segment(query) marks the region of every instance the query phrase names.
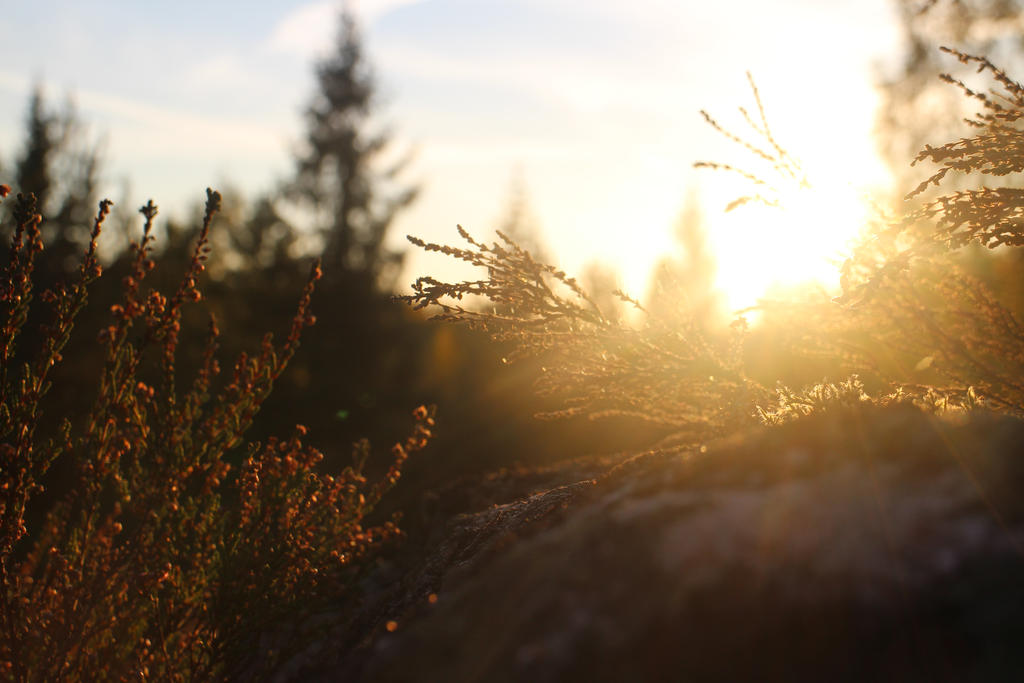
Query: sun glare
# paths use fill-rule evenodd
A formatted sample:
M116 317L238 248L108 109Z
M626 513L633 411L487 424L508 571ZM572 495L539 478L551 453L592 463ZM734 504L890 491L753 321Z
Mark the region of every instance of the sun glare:
M744 120L718 120L703 114L712 128L746 149L735 159L718 159L698 165L729 171L727 181L704 189L712 209L708 215L710 241L717 260L716 285L732 311L750 308L761 299L798 294L815 287L837 293L840 267L854 241L873 219L872 197L878 198L877 190L890 186L892 173L878 156L873 139L873 123L879 95L866 80L852 81L825 117L809 107L805 76L782 76L757 85L748 73L755 106L740 108ZM766 199L750 200L723 214L717 209L730 203L739 195L753 195ZM771 93L766 101L761 100L760 92ZM747 181L738 183L737 169Z
M773 289L819 286L834 291L838 286L838 267L850 243L863 228L869 216L867 203L854 188L840 184L803 187L783 193L777 205L750 203L721 216L712 230L712 239L718 259L717 286L724 294L731 310L739 310L753 305Z

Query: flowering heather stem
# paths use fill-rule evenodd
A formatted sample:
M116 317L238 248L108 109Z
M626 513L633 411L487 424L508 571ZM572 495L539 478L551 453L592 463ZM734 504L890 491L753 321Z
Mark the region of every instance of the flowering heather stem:
M406 456L426 445L433 413L417 410L415 434L395 451L395 462L382 483L367 483L359 464L336 477L315 471L322 455L302 444L303 426L289 440L254 449L239 470L225 458L239 443L297 348L302 330L315 322L309 305L321 268L314 262L285 341L276 346L269 334L255 356L241 355L229 380L218 384L217 327L211 317L200 369L182 397L177 395L174 357L179 344L182 306L203 300L198 282L209 251L209 233L221 196L209 189L203 225L180 285L170 297L140 287L154 265L151 256L156 205L143 206L144 226L110 323L99 336L107 354L91 412L80 430L66 420L54 439L40 441L41 402L93 282L101 275L95 245L111 203L101 202L76 283L46 292L42 298L53 310L52 322L43 327L37 351L16 380L9 369L16 341L28 315L34 256L42 249L33 198L19 197L9 264L0 282L0 301L6 304L0 330L0 437L0 677L19 681L108 679L205 680L243 671L269 672L277 662L271 657L252 659L253 647L264 632L314 609L343 587L358 565L380 542L399 533L393 522L367 529L361 523L381 494L396 481ZM72 479L68 495L51 496L44 520L26 524L26 504L41 490L40 479L58 456L69 460ZM147 351L153 355L162 380L154 387L139 378Z

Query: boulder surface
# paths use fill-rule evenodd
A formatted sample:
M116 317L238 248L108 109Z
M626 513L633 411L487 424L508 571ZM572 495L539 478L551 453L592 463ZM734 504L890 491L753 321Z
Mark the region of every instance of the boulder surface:
M943 681L1024 680L1024 421L977 412L954 423L905 405L825 413L692 449L641 454L615 464L599 461L521 475L540 490L482 509L450 517L401 562L384 564L349 631L319 644L316 661L291 670L301 680L432 681Z

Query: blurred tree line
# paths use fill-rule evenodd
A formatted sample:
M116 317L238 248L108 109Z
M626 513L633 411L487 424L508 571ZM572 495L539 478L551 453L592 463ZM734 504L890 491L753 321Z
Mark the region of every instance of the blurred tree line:
M316 90L305 113L306 131L290 176L273 189L250 200L226 187L224 209L215 224L207 296L221 328L223 358L258 348L264 329L284 331L314 254L323 258L325 276L312 303L317 320L249 435L256 441L287 432L298 422L310 428L310 440L338 464L347 460L349 444L366 435L381 449L405 429L411 406L436 402L439 422L431 453L411 462L405 473L415 484L431 485L461 474L523 462L533 464L589 453L641 448L666 434L632 421L542 423L532 416L549 408L530 391L539 363L501 364L505 348L461 327L435 325L391 300L404 257L386 241L395 217L415 200L417 189L403 180L404 162L382 168L391 138L376 122L376 83L354 20L343 13L334 52L316 65ZM995 50L1011 70L1024 54L1018 0L897 1L907 38L904 60L884 78L879 140L895 171L903 168L925 141L949 137L928 125L927 113L942 96L961 103L936 74L962 67L940 57L936 45L949 40L969 51ZM87 134L72 105L51 109L39 89L30 97L23 143L13 162L0 168L16 191L36 193L44 214L47 251L39 266L41 290L68 276L86 242L103 166L101 145ZM675 231L679 249L656 266L643 304L660 320L693 319L711 337L725 329L730 318L714 285L715 259L707 244L707 228L696 195L687 197ZM81 389L50 397L49 418L85 413L103 359L95 338L126 274L126 246L140 228L136 215L122 204L102 241L108 258L107 275L99 281L81 323L58 380ZM796 385L829 375L830 366L783 353L790 318L765 314L746 345L755 366ZM170 289L185 263L200 215L164 220L161 257L152 285ZM521 183L515 186L505 215L497 227L545 260ZM1000 261L1016 257L973 251L973 269L1024 304L1018 283L1007 280L1017 264ZM618 284L611 268L594 265L584 273L583 282L610 317L625 315L622 302L611 294ZM186 319L196 357L180 359L183 368L197 361L206 319ZM906 187L910 176L897 173L898 187Z
M658 434L584 422L552 424L532 417L546 408L531 392L535 367L502 365L503 347L469 331L434 324L392 300L404 257L385 241L395 217L415 200L418 188L403 181L404 162L381 168L391 138L376 122L376 83L353 18L342 13L334 52L316 64L316 90L305 112L306 131L290 176L270 191L249 200L229 187L213 230L205 296L221 330L220 354L226 360L258 349L265 329L284 334L314 256L322 258L324 274L311 306L317 319L248 435L254 441L289 432L296 423L309 427L309 441L325 452L330 467L347 464L352 443L366 436L383 452L407 427L411 408L424 403L438 404L438 428L429 452L406 467L406 489L428 486L468 473L643 445ZM45 251L37 271L39 292L74 275L95 212L103 167L100 143L90 137L71 103L59 110L50 106L39 87L30 98L21 150L3 171L16 192L35 193L44 216ZM127 206L118 206L101 240L107 256L104 277L96 284L54 385L75 388L49 397L45 412L53 426L64 416L81 418L91 405L104 356L96 338L128 272L128 243L137 238L141 223ZM198 208L191 217L172 217L159 223L157 268L147 282L164 292L176 286L202 217ZM178 363L183 370L197 366L208 320L186 309L183 348ZM515 195L501 228L528 243L536 236L523 210L525 196ZM30 354L32 332L47 321L38 310L26 329L22 350Z

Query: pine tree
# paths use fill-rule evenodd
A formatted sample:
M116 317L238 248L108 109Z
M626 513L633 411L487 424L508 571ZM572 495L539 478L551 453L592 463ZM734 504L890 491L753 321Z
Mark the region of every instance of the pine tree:
M307 112L307 130L305 148L299 155L291 193L312 211L324 245L323 260L328 277L339 277L352 283L389 288L397 275L402 255L384 247L384 240L395 215L415 198L417 191L414 187L395 187L404 162L382 172L374 167L390 141L386 132L370 132L371 119L375 106L376 81L365 59L360 35L352 15L342 12L336 50L316 66L318 90Z
M23 145L14 169L14 179L18 192L36 195L36 204L44 215L43 236L49 255L42 267L53 271L53 278L62 278L75 271L81 251L88 242L92 218L95 210L101 163L98 146L88 138L73 104L69 101L62 111L55 111L47 105L42 89L37 87L30 98ZM44 272L40 274L44 282L48 276Z
M46 110L41 89L36 88L31 96L26 124L26 136L22 153L18 159L15 175L15 181L19 190L24 193L32 193L36 195L37 206L47 207L51 185L50 166L57 146L55 117Z

